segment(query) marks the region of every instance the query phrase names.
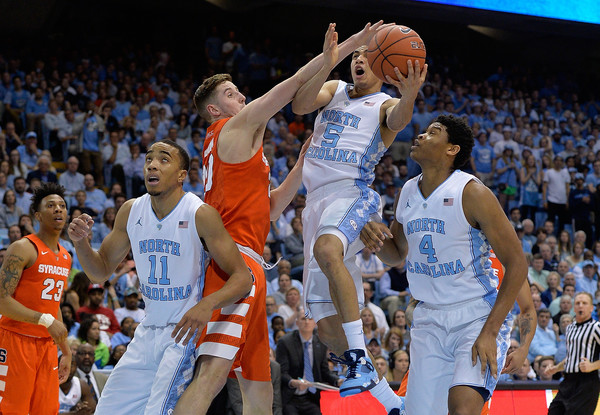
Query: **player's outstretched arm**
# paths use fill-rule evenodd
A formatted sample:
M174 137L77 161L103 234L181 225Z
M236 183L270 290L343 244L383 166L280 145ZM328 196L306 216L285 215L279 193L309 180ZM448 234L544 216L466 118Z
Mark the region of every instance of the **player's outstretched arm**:
M482 184L472 181L465 186L463 197L464 214L471 225L482 230L501 263L505 266L506 272L495 303L472 350L473 363L475 366L478 355L482 365L482 372L486 370L488 363L494 378L498 372L496 356L496 338L502 324L513 305L527 275L527 264L519 241L513 228L492 192Z
M336 52L335 59L329 62L326 57L323 65L319 71L300 87L292 102L292 109L295 114L305 114L310 113L324 106L330 102L337 88L338 82L334 81L326 82L332 69L343 59L361 46L368 44L374 35L381 30L391 27L394 23L384 24L382 20L372 25L368 22L361 31L355 34L341 44Z
M515 373L522 365L526 358L537 327L537 316L532 299L531 292L527 279L523 284L517 296L517 302L520 309L520 313L518 317L519 321L519 327L521 343L519 347L507 356L506 363L501 373Z
M406 77L401 74L398 68L394 68L398 81L394 80L390 77L386 76L388 82L396 87L401 95L401 99L397 100L389 100L389 104L384 108L385 112L385 120L384 125L390 130L396 132L405 128L411 120L414 108L414 102L425 79L427 74L428 65L426 63L422 69L418 60L415 60L414 65L410 60L407 61L408 73ZM391 143L384 142L388 147Z
M175 327L172 334L176 342L182 341L185 346L192 338L196 330L201 331L211 318L213 311L234 303L249 293L252 288L253 280L248 268L232 238L225 229L220 216L216 210L207 204L203 204L196 212L196 227L199 237L203 239L212 257L221 269L230 276L222 288L215 292L205 297L196 305L189 310Z
M88 238L92 231L92 227L94 222L89 215L83 214L73 220L69 226L68 231L70 237L75 247L80 262L85 272L90 280L96 283L104 283L110 276L130 250L130 243L127 231L127 223L133 200L126 201L117 213L113 229L106 237L103 241L99 250L95 252L91 246Z

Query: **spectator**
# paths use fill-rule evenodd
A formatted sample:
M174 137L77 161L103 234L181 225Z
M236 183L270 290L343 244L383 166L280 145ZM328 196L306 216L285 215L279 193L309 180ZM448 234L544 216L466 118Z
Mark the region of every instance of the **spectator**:
M80 326L79 322L75 321L75 311L72 305L67 302L63 302L61 305L62 320L66 327L69 337L76 337Z
M522 222L524 233L523 239L529 241L529 245L533 246L536 242L537 240L536 236L533 235L534 227L534 223L532 219L524 219Z
M82 321L78 333L78 337L82 344L88 343L94 347L94 359L95 365L99 368L103 367L108 363L110 351L107 345L100 340L100 327L98 321L93 317L88 317Z
M277 290L273 294L273 296L276 300L277 305L282 306L280 305L285 304L285 299L287 291L292 287L292 281L290 275L283 273L285 274L280 274L277 280L278 282Z
M37 163L38 159L41 154L41 150L37 147L37 133L31 131L26 134L25 139L26 139L25 143L16 148L20 156L20 160L24 163L28 170L33 170Z
M386 271L385 271L383 263L377 257L369 248L366 247L361 250L361 254L357 256L356 263L361 270L363 282L373 283L380 280Z
M390 355L389 359L389 363L390 371L392 376L391 377L394 382L401 382L404 377L409 370L410 362L409 354L404 350L394 350Z
M80 307L89 305L88 289L91 283L87 275L83 272L79 272L74 275L71 283L65 293L66 302L72 305L76 313ZM74 318L77 316L74 314Z
M138 197L145 193L145 189L143 171L145 160L145 153L140 153L140 145L133 143L130 146L131 159L125 164L124 169L126 180L126 187L129 197Z
M389 368L388 360L389 359L382 356L375 356L374 359L374 365L376 366L378 373L379 373L389 382L393 381Z
M120 331L114 334L110 340L113 351L117 346L122 345L128 345L131 341L133 337L136 326L133 317L125 317L121 319L121 327Z
M19 219L23 212L21 208L16 205L17 200L15 192L12 190L8 190L4 195L2 199L2 205L0 205L0 227L4 228L8 228L13 225L18 225Z
M539 251L544 261L544 265L543 269L551 272L556 270L558 263L557 257L553 254L552 247L550 246L551 240L554 240L554 245L556 245L554 236L550 236L546 239L547 243L543 243L539 244Z
M120 330L120 326L115 316L113 311L101 305L104 298L104 287L98 284L90 284L88 290L89 306L81 306L76 312L78 320L81 321L85 318L84 314L95 316L99 324L100 330L113 334Z
M12 88L7 93L4 99L5 108L5 112L15 124L19 130L23 128L22 119L22 114L24 113L26 105L30 98L30 92L22 88L22 78L18 75L13 77L12 82Z
M90 387L90 391L96 404L108 379L108 375L106 374L97 372L94 364L95 358L95 354L94 347L88 343L83 343L78 346L75 354L76 358L77 366L76 376Z
M9 244L11 244L16 241L22 238L22 235L20 227L16 224L15 225L11 225L8 230Z
M563 157L555 156L553 162L552 168L545 171L544 175L542 192L543 194L542 198L544 206L548 213L548 219L554 223L558 218L558 228L560 232L569 221L569 214L567 210L567 206L569 198L570 186L570 177L564 166Z
M124 166L128 163L131 158L131 154L128 144L121 141L118 131L109 131L109 143L102 148L102 159L104 163L104 172L105 182L111 185L115 182L120 183L124 188L125 182Z
M575 242L573 245L573 251L572 255L567 256L565 259L568 264L570 269L573 270L573 268L583 261L583 255L585 248L584 244L580 242Z
M363 332L365 340L365 344L368 344L373 338L377 339L380 343L383 338L385 333L385 329L379 327L372 311L367 307L361 310L360 315L363 324Z
M369 308L373 314L377 323L377 325L381 330L381 336L380 340L382 340L384 334L389 328L385 314L381 308L372 302L372 299L374 295L373 286L372 284L367 282L363 282L364 300L365 308Z
M122 194L123 194L123 186L118 182L116 182L111 185L109 194L104 204L105 209L109 207L115 207L115 199L117 195Z
M566 357L566 330L569 325L573 322L574 317L570 314L563 314L560 318L558 328L555 328L555 335L556 333L558 338L557 340L558 344L557 351L555 355L555 362L559 362L563 361ZM572 301L572 299L569 300Z
M91 392L90 386L86 383L81 381L79 377L75 377L78 368L77 363L77 357L75 353L71 355L72 360L69 377L59 387L59 414L82 415L94 414L96 403ZM66 356L60 355L59 361Z
M21 208L22 212L29 212L30 204L31 206L31 201L32 193L26 191L27 187L26 181L24 177L16 177L14 181L14 187L16 198L16 205Z
M80 190L75 193L75 200L69 210L69 215L72 219L83 213L87 214L93 218L96 217L96 212L92 208L88 207L87 198L87 194L84 190ZM76 215L76 211L80 212Z
M62 173L58 179L58 183L65 188L65 195L69 206L73 206L75 193L80 190L85 190L84 180L84 176L78 172L79 160L74 156L70 156L67 161L67 170Z
M94 243L100 244L104 239L113 229L116 216L116 208L112 207L108 207L104 212L102 216L102 222L94 225L92 242ZM84 194L86 192L80 192Z
M405 346L401 330L397 327L391 327L386 334L383 341L382 345L383 349L386 353L386 357L392 352L399 349L405 349Z
M267 324L270 326L273 318L280 315L277 313L278 309L275 299L272 295L267 295L266 298L266 304Z
M389 355L387 350L383 349L382 344L382 340L376 337L372 337L366 345L367 349L371 354L373 356L382 356L387 358Z
M563 288L563 293L561 297L559 297L552 301L549 307L549 310L553 316L560 312L561 309L560 304L563 298L566 296L571 299L571 307L568 308L568 311L572 309L573 300L575 293L575 280L572 273L568 273L565 277L565 281L570 281L564 283ZM563 308L566 310L567 305L563 303Z
M548 413L552 415L569 412L575 414L593 414L597 404L600 391L600 381L598 377L598 349L600 345L600 323L592 319L591 315L594 307L592 296L587 293L579 293L575 299L576 322L567 327L566 338L567 357L563 361L546 369L546 374L551 375L560 371L565 371L564 379L559 386L558 393L550 405Z
M392 324L391 327L395 327L399 329L402 336L404 343L404 347L402 347L406 349L410 341L410 337L409 326L407 323L406 313L403 309L398 309L393 313L391 321Z
M43 182L48 182L57 183L58 181L56 174L50 170L51 166L51 161L47 156L41 155L38 159L36 167L28 173L26 181L30 183L33 178L37 178Z
M403 263L398 266L391 268L388 272L384 273L379 282L379 293L382 298L380 303L380 307L387 312L387 316L393 316L396 311L400 308L406 308L410 295L408 288L408 281L406 275L406 270L405 263Z
M553 300L562 295L562 291L560 289L560 278L557 272L552 271L548 274L547 279L547 283L548 289L541 293L541 297L542 301L547 308Z
M204 198L204 187L203 183L200 179L200 174L198 168L190 168L188 173L187 180L183 185L183 190L187 192L191 192L200 198Z
M524 164L520 170L520 181L521 185L520 198L520 207L524 218L534 220L540 203L540 188L542 184L542 172L538 165L534 155L529 155L525 160Z
M280 305L278 312L284 319L285 323L285 327L287 331L292 330L298 329L296 322L300 316L304 314L304 310L301 303L301 298L299 290L295 287L290 287L286 292L285 296L286 300L284 304Z
M598 279L596 270L596 266L594 262L590 260L586 260L581 263L581 267L583 271L583 277L576 279L576 292L585 292L590 293L590 295L594 296L597 289L598 283Z
M264 246L262 258L265 262L266 266L265 271L265 275L267 282L267 290L269 294L273 291L272 284L271 284L273 280L277 280L279 276L277 269L271 261L273 257L271 249L268 244Z
M529 283L536 286L540 293L548 289L547 278L549 271L544 269L544 259L541 254L538 253L533 256L532 265L529 267L528 276Z
M86 206L90 208L95 212L95 216L102 214L106 200L106 194L100 189L96 188L94 178L91 174L86 174L84 177L84 181L86 196Z
M562 315L567 314L572 314L573 302L573 297L568 294L563 294L562 296L557 298L559 305L559 311L553 315L552 319L554 324L558 326ZM566 287L572 287L571 285Z
M521 166L514 154L512 147L506 147L496 162L494 175L498 189L498 199L505 212L508 212L509 205L513 201L518 190L519 177L519 173ZM495 149L493 153L497 153Z
M587 234L592 235L592 227L591 212L599 210L594 203L593 195L589 188L584 187L584 177L582 173L575 173L575 188L569 192L569 211L574 221L575 229L582 230ZM588 248L591 247L591 239L588 243Z
M569 256L573 254L572 247L571 238L569 232L565 230L560 232L558 242L558 255L561 261L565 260Z
M277 361L281 367L281 380L283 413L287 414L302 413L312 415L321 415L319 404L320 392L309 384L312 382L321 382L336 386L339 380L330 372L327 360L327 348L319 339L315 331L315 321L299 314L297 323L298 329L282 337L276 351ZM299 359L299 355L304 357Z
M277 315L272 318L269 333L269 337L270 345L271 349L276 350L277 341L279 340L276 335L278 332L282 331L285 336L285 332L286 334L285 327L285 323L284 318L279 315Z
M140 323L145 316L145 311L138 307L140 294L137 288L130 286L125 289L124 294L124 299L125 307L116 308L114 312L117 321L122 321L126 317L131 317L136 323Z
M287 252L289 252L289 256L288 260L290 261L292 267L302 266L304 262L304 245L302 233L303 228L302 225L302 219L299 217L294 217L291 221L292 230L293 230L292 234L288 236L284 239L284 244Z
M554 356L557 350L557 341L553 330L549 324L551 320L551 316L549 310L545 308L543 308L537 311L538 323L534 337L529 349L528 360L533 361L537 355L550 355Z
M80 157L81 167L81 171L85 174L95 174L93 176L100 186L104 184L102 160L102 155L100 149L100 145L105 128L104 121L97 112L98 110L91 101L88 104L88 112L84 115L82 131L79 140L82 153Z
M120 344L116 346L113 346L113 350L111 352L109 360L106 366L104 366L104 369L114 369L114 368L121 358L126 351L128 347L124 344Z

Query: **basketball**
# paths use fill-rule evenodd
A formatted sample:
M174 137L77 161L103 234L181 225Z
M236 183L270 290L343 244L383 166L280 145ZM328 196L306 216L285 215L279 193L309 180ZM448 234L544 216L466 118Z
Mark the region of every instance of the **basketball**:
M372 39L368 46L366 55L371 69L377 77L387 83L385 75L389 75L392 79L397 80L393 67L397 67L405 77L408 73L407 60L411 60L414 66L416 60L420 61L420 67L423 68L425 63L426 53L425 45L421 38L415 31L408 27L399 25L396 25L386 29L379 31Z

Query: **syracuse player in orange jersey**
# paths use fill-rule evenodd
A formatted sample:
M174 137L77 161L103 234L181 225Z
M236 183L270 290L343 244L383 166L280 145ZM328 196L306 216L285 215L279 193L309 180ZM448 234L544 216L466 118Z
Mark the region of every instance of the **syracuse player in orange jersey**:
M71 351L66 341L68 333L63 323L59 306L62 292L66 287L71 265L71 256L59 243L60 234L66 223L67 211L64 199L64 187L52 183L44 183L40 188L36 189L32 198L32 210L40 225L39 231L11 244L8 249L0 273L0 370L0 413L4 415L41 414L57 414L59 409L59 383L66 381L70 373ZM59 365L55 343L59 346L64 356Z
M527 356L529 347L533 339L537 325L536 320L536 312L532 300L531 293L528 281L526 280L523 285L517 296L517 302L520 308L519 321L519 326L521 342L520 347L508 355L506 359L505 365L501 373L514 373L523 363ZM493 251L490 252L490 258L492 262L492 269L499 281L498 286L499 287L504 276L504 268ZM408 373L407 371L397 392L398 396L406 396ZM489 399L482 408L481 415L489 415ZM413 299L409 307L414 308L415 303ZM407 310L407 315L409 314L409 310Z
M212 400L224 385L232 367L240 383L245 415L271 414L273 393L270 375L268 332L266 316L266 282L262 266L262 254L271 220L276 220L291 201L301 183L303 158L310 139L303 147L297 163L280 186L270 191L269 165L262 151L262 142L267 122L278 111L293 99L299 88L305 84L310 85L320 71L330 72L335 65L358 47L367 43L384 24L379 22L374 25L367 24L364 29L338 46L335 24L330 24L326 34L322 54L312 60L295 74L246 106L244 97L227 74L217 74L205 80L195 93L194 102L199 114L212 124L207 131L203 154L205 201L217 209L223 220L225 227L237 244L255 278L255 285L249 296L236 306L216 311L198 342L199 365L194 379L178 403L174 414L205 414ZM228 277L212 261L206 273L204 296L222 285ZM313 88L320 88L321 84L315 81Z

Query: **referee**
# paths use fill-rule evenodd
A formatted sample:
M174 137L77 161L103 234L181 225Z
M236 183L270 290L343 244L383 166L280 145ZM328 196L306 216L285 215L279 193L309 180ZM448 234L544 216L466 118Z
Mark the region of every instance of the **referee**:
M592 319L591 315L594 308L592 296L586 292L580 292L575 297L574 311L576 315L575 321L566 328L566 342L567 354L565 359L557 365L552 365L546 369L546 373L550 375L564 370L564 378L559 387L558 394L549 406L548 415L592 415L596 407L600 391L600 381L598 375L598 369L600 369L600 323Z

